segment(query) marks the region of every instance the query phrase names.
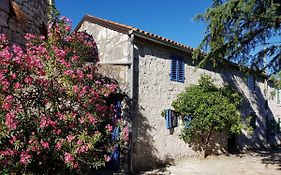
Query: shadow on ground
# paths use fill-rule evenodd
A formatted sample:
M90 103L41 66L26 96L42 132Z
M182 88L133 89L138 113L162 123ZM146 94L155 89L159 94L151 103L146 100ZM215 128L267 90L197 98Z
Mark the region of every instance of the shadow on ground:
M266 168L269 165L277 165L279 170L281 170L281 147L273 147L275 148L265 149L257 149L252 151L258 155L261 159L262 164L265 164Z

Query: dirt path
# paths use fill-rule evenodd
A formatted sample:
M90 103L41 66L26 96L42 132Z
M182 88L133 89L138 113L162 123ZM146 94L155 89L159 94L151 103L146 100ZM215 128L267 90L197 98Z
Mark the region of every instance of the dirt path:
M266 150L253 151L249 151L246 153L236 155L224 156L211 156L204 160L200 160L196 159L179 162L174 165L164 168L143 173L143 175L204 175L281 175L281 147L276 149Z

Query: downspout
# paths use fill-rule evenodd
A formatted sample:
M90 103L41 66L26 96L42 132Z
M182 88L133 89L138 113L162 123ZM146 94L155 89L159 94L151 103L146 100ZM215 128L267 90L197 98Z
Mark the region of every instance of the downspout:
M134 68L135 64L134 57L134 36L135 38L134 32L135 31L131 30L129 32L129 44L130 42L129 49L129 53L131 65L130 66L130 89L131 107L131 114L130 112L131 118L131 127L130 140L129 155L129 171L130 173L134 173L133 164L133 148L134 144L133 140L134 140L132 131L134 120L133 118L135 113L135 105L134 90Z

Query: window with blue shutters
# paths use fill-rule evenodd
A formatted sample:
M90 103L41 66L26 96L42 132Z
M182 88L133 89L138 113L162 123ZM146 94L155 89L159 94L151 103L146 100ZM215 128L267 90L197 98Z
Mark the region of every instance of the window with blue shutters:
M183 117L183 120L184 128L189 128L190 127L191 119L192 121L192 116L191 115L187 115Z
M172 110L171 109L167 109L165 112L166 126L167 129L171 129L172 127Z
M175 81L184 83L185 77L185 66L184 62L182 58L176 55L172 55L171 58L171 68L170 77L171 81Z
M166 127L167 129L171 129L177 127L178 127L178 114L174 111L170 109L166 109L165 111Z

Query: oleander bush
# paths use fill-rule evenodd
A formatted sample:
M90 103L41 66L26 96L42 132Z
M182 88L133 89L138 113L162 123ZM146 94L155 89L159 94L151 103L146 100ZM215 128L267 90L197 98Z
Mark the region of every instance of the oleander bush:
M24 47L9 44L8 39L1 33L0 38L0 168L0 174L84 174L88 168L98 168L104 166L111 158L111 154L117 145L121 148L126 146L128 139L128 128L124 120L114 117L115 107L107 102L107 97L118 89L117 84L103 77L97 73L97 65L98 59L96 45L92 37L82 32L71 33L70 20L64 17L62 19L48 24L48 36L37 36L30 34L25 35L26 43ZM118 139L112 139L112 130L117 127L120 129L120 135Z

